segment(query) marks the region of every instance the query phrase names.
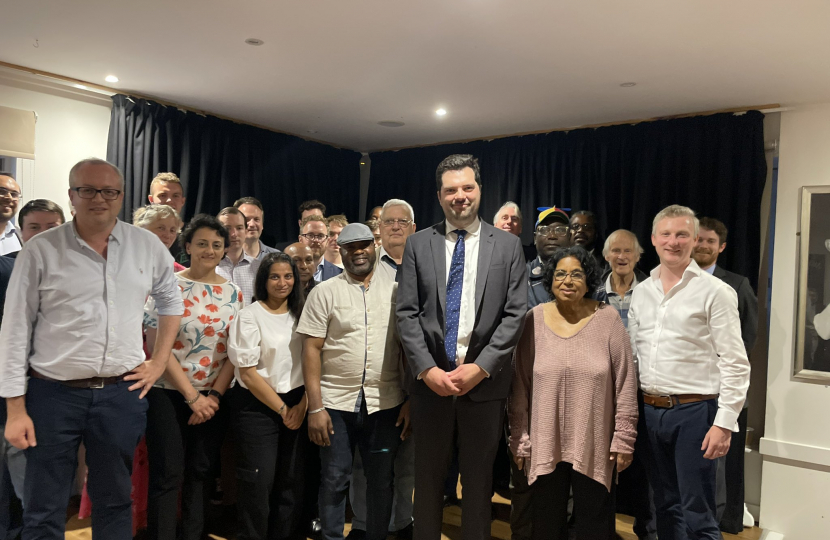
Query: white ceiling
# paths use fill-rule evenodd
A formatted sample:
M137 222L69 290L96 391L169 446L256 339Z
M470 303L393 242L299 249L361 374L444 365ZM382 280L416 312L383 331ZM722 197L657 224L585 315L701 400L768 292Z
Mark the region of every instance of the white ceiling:
M130 2L107 0L3 0L1 5L0 60L147 95L244 121L358 150L372 150L768 103L794 104L830 100L830 3L825 0L776 1L760 0L567 0L139 0ZM405 121L401 128L380 127L377 121ZM245 38L264 39L261 47L245 45ZM120 83L104 83L107 74L118 75ZM433 113L441 106L449 112L443 119ZM638 83L633 89L618 86L629 81Z

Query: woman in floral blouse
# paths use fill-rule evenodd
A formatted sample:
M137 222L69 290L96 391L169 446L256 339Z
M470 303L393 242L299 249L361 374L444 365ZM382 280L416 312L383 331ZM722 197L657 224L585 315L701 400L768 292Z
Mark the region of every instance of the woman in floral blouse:
M150 469L148 504L148 531L150 539L176 540L178 501L181 487L182 524L180 537L185 540L200 540L202 536L209 478L219 458L219 452L227 421L227 408L221 400L232 380L234 367L227 359L227 343L229 327L242 308L242 294L238 287L216 274L215 270L229 247L229 235L224 226L212 216L197 215L182 233L182 244L191 260L191 267L176 274L185 305L179 333L164 375L147 395L149 404L146 435ZM153 348L158 318L152 298L145 307L145 322L149 349Z

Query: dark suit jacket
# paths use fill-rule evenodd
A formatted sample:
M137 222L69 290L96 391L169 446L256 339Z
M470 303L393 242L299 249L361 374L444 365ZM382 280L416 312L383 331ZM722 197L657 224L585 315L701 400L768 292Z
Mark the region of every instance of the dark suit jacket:
M742 338L744 342L747 355L749 355L753 348L756 340L758 328L758 308L756 296L747 278L737 274L728 271L716 265L713 275L730 285L736 292L738 296L738 306L741 325Z
M323 260L323 265L321 281L325 281L342 273L344 271L335 265L324 259Z
M476 308L475 322L465 362L475 362L490 375L467 394L473 402L506 399L510 389L512 373L511 359L514 348L519 338L527 309L527 284L526 267L522 246L517 237L481 221L481 229L475 295ZM414 394L431 392L424 382L417 380L417 375L434 365L445 370L450 369L444 346L445 323L446 265L445 221L410 236L407 240L402 262L397 297L398 329L412 379L409 391Z

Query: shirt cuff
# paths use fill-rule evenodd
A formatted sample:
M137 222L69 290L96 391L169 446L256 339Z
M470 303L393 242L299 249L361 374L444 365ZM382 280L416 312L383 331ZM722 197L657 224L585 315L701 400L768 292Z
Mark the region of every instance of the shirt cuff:
M417 379L418 381L423 380L423 378L425 375L432 367L431 367L424 370L420 373L418 374Z
M735 432L739 432L738 422L737 422L739 414L724 408L719 408L714 421L713 425Z

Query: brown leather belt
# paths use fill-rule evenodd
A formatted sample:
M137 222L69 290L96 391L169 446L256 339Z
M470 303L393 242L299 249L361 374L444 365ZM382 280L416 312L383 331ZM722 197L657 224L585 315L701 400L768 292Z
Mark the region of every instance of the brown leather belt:
M48 377L38 372L29 367L28 376L52 382L56 382L69 387L78 388L99 389L105 386L121 382L126 374L110 377L94 377L85 379L69 380L59 380Z
M713 399L717 399L719 395L684 394L678 395L654 395L643 393L643 402L654 407L663 408L672 408L677 405L704 401Z

